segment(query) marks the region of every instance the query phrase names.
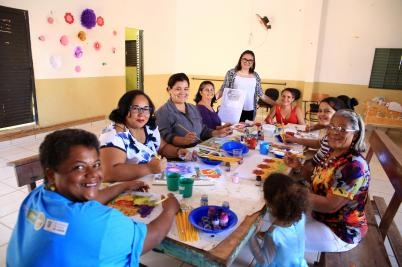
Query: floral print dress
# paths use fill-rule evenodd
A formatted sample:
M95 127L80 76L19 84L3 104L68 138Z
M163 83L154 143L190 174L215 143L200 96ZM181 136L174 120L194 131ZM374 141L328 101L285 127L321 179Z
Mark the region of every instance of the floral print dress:
M329 166L317 166L314 172L312 183L312 191L317 194L325 197L328 193L349 199L350 201L337 211L333 213L327 213L313 212L312 215L315 219L325 224L341 239L347 243L351 244L355 244L360 242L367 232L368 228L364 209L366 200L368 196L368 191L370 179L370 173L368 165L365 159L360 155L355 155L349 154L337 159L334 163Z
M114 127L114 124L111 124L103 130L99 138L100 142L100 148L110 147L114 147L119 149L125 152L127 156L127 162L136 164L147 163L156 155L159 149L161 140L159 131L157 127L152 130L147 124L144 128L145 133L146 137L145 143L142 143L135 139L135 138L126 127L123 132L117 132Z

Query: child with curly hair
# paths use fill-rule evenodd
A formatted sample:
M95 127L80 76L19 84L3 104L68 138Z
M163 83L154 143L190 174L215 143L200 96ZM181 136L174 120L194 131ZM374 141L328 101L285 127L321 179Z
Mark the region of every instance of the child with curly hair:
M304 258L305 246L305 214L308 204L308 189L298 183L288 176L280 173L272 173L265 181L263 186L264 196L269 213L273 217L272 224L264 234L262 243L261 245L256 234L250 239L250 247L257 262L256 266L308 266ZM258 233L262 223L257 228Z

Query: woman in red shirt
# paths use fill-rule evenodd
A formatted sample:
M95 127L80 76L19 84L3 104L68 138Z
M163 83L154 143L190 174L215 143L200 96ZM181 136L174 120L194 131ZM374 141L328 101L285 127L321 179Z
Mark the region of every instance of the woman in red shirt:
M281 97L280 104L274 106L270 113L265 120L266 123L271 123L273 118L275 117L276 123L281 124L288 124L288 123L305 125L305 123L303 115L300 107L294 104L296 95L294 91L290 88L285 88L281 93Z

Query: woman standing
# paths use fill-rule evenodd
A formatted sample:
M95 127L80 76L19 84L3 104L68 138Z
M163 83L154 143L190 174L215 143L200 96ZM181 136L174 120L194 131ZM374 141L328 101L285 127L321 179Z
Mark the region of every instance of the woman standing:
M342 109L336 112L328 126L328 142L330 150L314 169L312 177L311 190L309 197L312 210L312 217L306 222L306 250L313 251L338 252L350 250L356 246L366 234L368 228L364 209L368 193L370 178L369 165L361 154L365 149L364 139L365 135L364 123L360 115L351 110ZM294 156L289 154L284 158L288 166L295 168L301 168L301 162Z
M231 69L227 72L223 83L220 90L217 94L217 99L221 98L225 87L226 88L238 89L242 90L245 95L245 100L243 105L241 114L240 121L244 122L246 120L254 120L256 115L257 105L257 98L259 97L265 102L271 105L275 105L276 102L264 94L261 87L261 78L255 70L256 63L255 62L255 56L253 52L249 50L245 50L240 56L237 64L235 68Z
M189 80L186 74L182 73L176 73L169 78L168 83L167 90L171 98L161 107L156 111L156 122L162 137L167 143L182 147L193 147L199 142L208 139L213 136L219 136L224 137L231 133L230 127L228 127L216 130L208 128L203 122L200 113L194 104L187 103L189 92Z
M110 113L109 119L113 122L103 130L99 138L101 143L100 156L102 162L105 179L105 181L121 181L135 179L142 177L148 174L160 173L166 169L166 159L157 157L158 153L166 157L177 158L186 155L187 150L167 143L160 137L160 133L155 123L154 113L155 107L148 95L139 90L133 90L125 93L120 99L117 108Z
M288 123L304 125L305 124L304 117L300 108L300 107L294 104L296 96L294 90L290 88L285 88L281 93L281 100L280 104L275 106L265 120L267 123L271 123L273 118L275 117L276 123L281 124L288 124Z

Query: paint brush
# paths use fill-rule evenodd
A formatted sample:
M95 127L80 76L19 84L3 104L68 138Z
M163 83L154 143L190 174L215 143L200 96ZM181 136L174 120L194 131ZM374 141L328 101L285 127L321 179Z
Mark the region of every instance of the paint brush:
M188 133L192 133L192 132L183 126L184 125L179 124L177 125ZM198 137L197 135L196 138L196 139L202 142L203 141L199 138Z

